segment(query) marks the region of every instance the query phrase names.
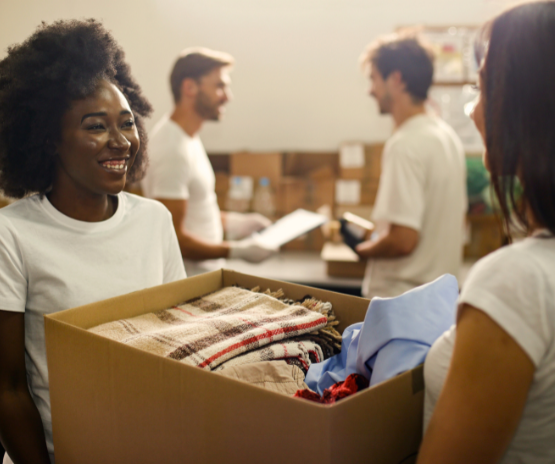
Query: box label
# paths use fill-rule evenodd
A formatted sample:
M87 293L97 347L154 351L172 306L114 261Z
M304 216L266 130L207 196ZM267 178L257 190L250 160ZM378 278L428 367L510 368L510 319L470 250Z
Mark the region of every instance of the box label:
M357 168L364 167L365 163L364 148L363 144L343 144L340 149L340 168Z
M341 204L359 204L361 197L361 185L360 181L356 180L340 180L342 179L336 181L336 203Z

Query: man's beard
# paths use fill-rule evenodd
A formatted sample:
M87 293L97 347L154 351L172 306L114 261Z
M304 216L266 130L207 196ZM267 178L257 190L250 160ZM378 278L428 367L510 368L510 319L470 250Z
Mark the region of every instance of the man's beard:
M195 102L195 110L199 116L206 120L218 121L220 118L220 113L219 108L221 105L221 103L216 103L212 102L208 96L204 92L200 91L197 95Z
M377 100L380 112L382 115L391 113L391 96L388 92L384 94L382 98Z

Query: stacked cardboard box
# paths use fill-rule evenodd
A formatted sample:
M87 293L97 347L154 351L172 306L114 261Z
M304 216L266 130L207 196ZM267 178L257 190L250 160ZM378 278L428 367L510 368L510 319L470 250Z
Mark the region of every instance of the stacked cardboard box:
M381 160L383 148L383 144L344 143L341 147L339 155L339 176L336 182L335 198L336 202L336 216L340 217L345 211L355 208L361 217L369 218L372 207L376 199L381 171Z
M217 198L219 208L224 211L227 209L226 204L227 194L229 187L229 180L230 176L226 172L218 171L215 174L215 190Z
M506 242L506 237L502 228L502 222L499 216L495 214L485 214L481 215L467 215L467 242L464 248L464 258L480 258L498 249Z
M324 179L319 179L295 177L284 177L280 183L276 195L276 204L278 213L282 216L294 211L299 208L315 211L322 206L327 205L332 209L334 205L334 189L335 185L334 178Z
M254 195L259 181L263 177L268 178L274 194L276 215L275 220L300 208L316 212L321 206L328 206L331 212L338 218L347 210L368 219L375 200L380 177L382 144L345 144L340 152L275 152L261 153L243 152L233 153L227 157L227 162L221 159L221 155L209 155L216 172L216 191L220 208L226 210L226 200L231 176L250 176L254 182ZM284 249L321 251L325 240L319 229L285 245Z
M338 170L338 154L334 152L319 153L315 152L289 152L284 154L284 176L279 193L280 197L282 214L287 214L299 208L315 211L321 206L326 205L333 209L334 203L334 183Z
M327 275L335 277L344 277L363 278L366 270L366 260L362 260L353 250L343 243L326 242L321 253L321 258L326 264Z
M270 180L270 185L274 188L279 184L283 176L283 156L281 152L259 153L239 152L231 154L230 161L230 174L233 176L248 176L253 178L257 182L260 178L265 177Z
M265 177L269 179L271 188L277 193L283 176L282 173L283 157L281 152L260 153L238 152L230 155L210 154L209 157L216 175L216 183L215 187L219 208L224 211L228 209L227 199L232 176L249 177L253 180L254 192L261 178ZM269 219L275 219L280 216L277 216Z
M327 206L333 211L335 200L335 181L338 171L338 152L289 152L284 154L284 177L278 194L280 212L285 215L299 208L316 211L323 206ZM284 250L307 250L320 251L324 244L324 238L319 228L285 245Z
M218 156L209 156L216 172L216 191L219 206L223 210L227 209L226 200L232 175L251 177L254 182L254 195L260 179L264 177L269 178L270 186L274 193L274 200L276 212L275 220L300 208L315 211L322 206L327 205L333 212L335 196L334 192L336 179L338 174L338 153L334 152L316 153L294 152L282 153L276 152L262 153L238 152L228 156L228 172L216 168L225 168ZM321 230L316 230L288 244L283 248L293 250L311 250L320 251L324 242Z

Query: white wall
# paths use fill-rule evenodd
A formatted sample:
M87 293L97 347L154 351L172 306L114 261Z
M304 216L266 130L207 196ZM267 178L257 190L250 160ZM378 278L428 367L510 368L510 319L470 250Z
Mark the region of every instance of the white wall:
M507 0L155 0L2 0L0 6L0 57L5 56L7 46L25 39L41 21L51 22L57 18L101 18L122 45L136 77L156 109L149 126L172 107L168 79L169 70L179 51L187 46L201 45L230 52L237 60L232 74L234 99L228 106L225 118L220 124L206 124L202 134L207 150L224 152L243 149L256 150L294 149L313 150L335 149L344 140L378 141L386 139L391 129L389 118L378 116L374 103L366 94L366 83L358 66L358 57L366 45L377 35L390 32L397 26L417 23L434 24L479 24L499 10Z

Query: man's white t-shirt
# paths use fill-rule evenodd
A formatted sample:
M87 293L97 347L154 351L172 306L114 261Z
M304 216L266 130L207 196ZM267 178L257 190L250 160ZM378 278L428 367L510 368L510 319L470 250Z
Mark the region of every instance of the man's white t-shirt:
M75 220L59 212L46 197L42 199L37 195L18 201L0 210L0 310L25 313L25 350L27 375L31 393L42 419L49 453L53 453L52 431L43 316L56 312L181 279L186 277L176 236L168 210L158 202L126 193L119 193L117 211L107 220L99 222L86 222Z
M483 311L516 341L532 361L536 369L521 419L515 434L501 462L505 464L545 464L555 463L555 238L544 232L520 242L500 249L479 261L471 270L460 295L459 302L471 305ZM437 340L428 353L424 370L426 388L424 414L424 430L428 425L448 371L456 336L456 327L454 326ZM510 388L510 385L499 385L499 388Z
M153 129L149 142L149 154L150 162L148 171L141 184L145 196L149 198L183 200L187 200L187 210L183 226L187 231L211 243L218 244L223 242L223 230L220 213L215 192L215 175L199 136L191 137L185 133L181 127L166 115ZM185 267L189 276L222 268L225 264L225 260L192 261L185 259Z
M446 273L458 276L462 258L464 219L467 207L465 158L462 144L452 128L440 119L426 114L420 114L412 117L403 123L386 143L382 157L382 172L372 218L376 225L376 233L381 234L392 224L409 227L419 232L419 241L414 251L406 257L369 260L362 288L364 296L371 298L375 296L388 297L396 296L415 287L431 281Z

